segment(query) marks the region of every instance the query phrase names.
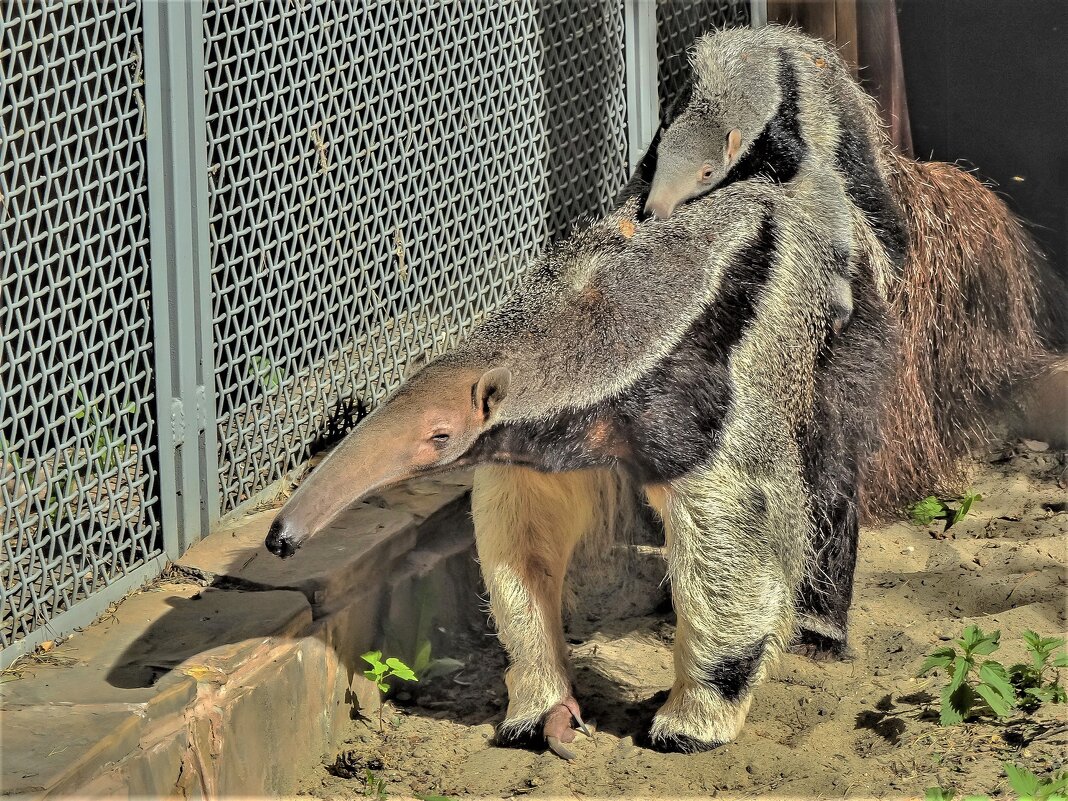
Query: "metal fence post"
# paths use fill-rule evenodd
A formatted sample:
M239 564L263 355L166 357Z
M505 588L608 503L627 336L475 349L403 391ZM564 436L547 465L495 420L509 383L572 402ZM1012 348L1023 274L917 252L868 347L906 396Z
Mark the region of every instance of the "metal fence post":
M219 515L218 466L211 301L202 3L197 0L144 0L144 22L146 103L152 283L160 446L160 477L161 517L168 556L174 558L207 532Z
M767 0L750 0L750 23L751 27L756 28L762 27L768 24L768 19Z
M659 122L656 0L624 0L626 75L628 122L628 143L630 170L634 170L656 132Z

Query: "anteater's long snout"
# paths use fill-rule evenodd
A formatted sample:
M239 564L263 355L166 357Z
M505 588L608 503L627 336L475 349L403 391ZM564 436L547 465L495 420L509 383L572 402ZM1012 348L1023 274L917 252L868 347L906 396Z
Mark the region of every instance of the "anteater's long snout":
M308 540L324 528L346 508L370 493L395 480L408 476L399 449L389 447L389 435L369 419L348 436L304 481L281 509L270 527L264 543L267 550L281 558L291 557Z
M265 541L266 548L275 555L281 558L287 558L293 556L303 543L307 535L301 532L280 515L272 524Z
M670 218L677 205L677 201L664 195L650 195L645 205L644 210L646 214L660 220L666 220Z
M442 362L424 368L399 392L368 416L315 468L278 513L265 539L265 547L280 558L292 557L303 544L325 528L348 507L384 487L452 465L475 442L488 418L506 395L511 376L507 368L473 369Z

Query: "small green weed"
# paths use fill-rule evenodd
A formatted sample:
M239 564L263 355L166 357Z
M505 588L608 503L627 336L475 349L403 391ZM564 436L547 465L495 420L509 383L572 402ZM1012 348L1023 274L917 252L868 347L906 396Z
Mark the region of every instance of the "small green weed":
M998 661L987 659L980 661L977 657L990 655L1000 647L1000 631L985 633L977 626L970 624L956 642L962 648L960 653L952 646L936 649L923 663L918 674L922 676L939 669L951 680L941 692L940 722L942 726L955 725L988 711L1000 718L1009 717L1016 708L1031 712L1043 702L1065 702L1065 691L1059 680L1058 668L1068 666L1064 653L1054 656L1054 651L1065 643L1060 638L1044 638L1032 631L1025 632L1023 636L1032 657L1032 664L1017 664L1008 669ZM1047 679L1046 672L1051 667L1054 671L1053 677Z
M54 478L50 491L45 502L44 515L54 524L65 504L64 497L71 492L74 485L73 476L73 471L68 462L66 452L60 451L57 457L57 464L52 470L51 474ZM6 459L11 465L17 480L25 465L25 460L19 453L4 437L0 434L0 450L7 453ZM25 476L20 477L25 482L29 492L35 495L32 486L33 481ZM58 466L59 460L63 460L63 467ZM34 473L32 468L26 472Z
M385 780L369 769L365 769L364 776L364 788L363 793L365 797L375 798L379 801L383 801L387 798L386 785Z
M1032 660L1030 664L1024 663L1015 664L1009 668L1009 677L1018 694L1018 705L1023 711L1030 712L1035 710L1043 703L1068 703L1068 694L1060 681L1059 669L1068 667L1068 654L1062 652L1055 655L1054 652L1063 647L1066 641L1062 638L1044 637L1029 629L1022 634ZM1053 676L1047 679L1047 672L1052 668Z
M940 787L930 787L925 792L924 801L954 801L955 796L955 792L951 790L946 790ZM988 796L981 796L973 795L963 797L962 801L990 801Z
M1003 763L1004 774L1019 801L1068 801L1068 772L1061 771L1048 777L1039 777L1025 768L1009 763ZM925 791L924 801L954 801L955 791L932 786ZM971 795L963 797L961 801L991 801L988 795Z
M126 439L104 424L97 403L86 401L81 389L76 389L76 396L80 405L74 413L74 419L85 419L87 426L85 435L92 443L91 453L97 453L96 460L101 471L105 472L117 465L120 458L126 454ZM136 412L138 406L133 401L120 408L117 418Z
M281 368L276 365L271 359L264 357L254 356L250 359L251 365L250 374L257 379L266 390L270 391L276 389L282 382L284 378L284 374Z
M982 494L969 491L963 496L955 501L957 507L951 506L949 502L932 495L912 505L909 509L911 520L918 525L925 526L929 525L936 520L944 520L946 531L959 522L968 514L971 508L976 501L982 500Z
M1064 801L1068 796L1068 772L1063 771L1041 778L1025 768L1008 763L1003 763L1005 774L1012 789L1022 801Z
M413 672L421 679L428 679L451 674L461 669L466 665L462 661L446 657L431 659L432 645L429 638L421 641L412 666Z
M942 670L951 681L941 692L940 724L945 726L958 724L978 710L982 700L999 717L1008 717L1015 705L1015 693L1004 666L993 660L978 661L977 657L990 654L999 648L1000 632L984 633L978 626L970 625L956 642L962 649L961 654L952 646L937 649L924 661L918 675L923 676L934 670ZM978 673L978 682L970 679L973 673Z
M364 671L364 676L375 682L379 690L384 693L390 689L387 679L396 678L406 681L419 681L414 671L403 662L395 657L387 658L383 663L381 651L370 651L360 657L371 666L369 670ZM384 731L383 718L383 703L380 697L378 714L380 731Z

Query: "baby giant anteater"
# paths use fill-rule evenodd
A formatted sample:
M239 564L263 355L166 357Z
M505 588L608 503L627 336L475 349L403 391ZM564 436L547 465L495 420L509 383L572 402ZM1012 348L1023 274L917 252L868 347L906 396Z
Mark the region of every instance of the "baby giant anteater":
M1037 293L1040 259L1023 227L1000 200L972 176L949 164L916 162L896 151L882 128L872 99L862 90L832 47L793 28L771 27L719 31L698 39L691 54L692 78L670 110L623 197L640 197L647 214L665 220L683 203L741 181L762 179L790 186L814 171L832 169L845 184L857 246L875 266L876 285L894 310L904 333L883 413L884 442L864 489L862 505L871 513L889 512L932 492L959 490L960 458L976 435L984 404L1012 382L1036 370L1044 356ZM843 490L856 484L849 473L808 477L816 512L815 558L799 593L799 647L805 651L840 652L844 646L858 536L857 503L844 504ZM827 312L836 330L848 324L852 303L852 274L840 275ZM811 205L806 213L815 220L825 212ZM806 215L799 195L797 215Z

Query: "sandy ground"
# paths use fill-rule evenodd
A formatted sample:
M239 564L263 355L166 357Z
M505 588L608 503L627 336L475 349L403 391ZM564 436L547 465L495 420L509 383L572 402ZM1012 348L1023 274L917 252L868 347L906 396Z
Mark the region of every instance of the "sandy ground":
M505 654L487 631L459 634L446 655L463 661L466 668L450 676L407 686L397 699L387 703L385 733L379 734L376 721L354 720L336 767L322 766L306 776L301 793L322 798L363 798L367 790L364 771L371 769L390 798L417 795L512 797L648 796L921 797L931 785L1011 798L1000 763L1011 761L1042 775L1064 768L1068 759L1068 719L1064 706L1046 706L1031 716L1019 715L1006 722L939 727L934 706L944 678L914 678L924 656L974 622L986 629L1002 629L1003 648L995 655L1007 664L1023 659L1022 630L1063 635L1066 627L1065 593L1068 516L1042 507L1067 500L1068 456L1018 442L992 451L975 462L971 486L985 496L967 518L945 533L941 522L925 527L902 521L863 531L851 625L851 654L843 661L818 662L793 654L784 656L758 691L741 738L712 752L695 755L658 754L636 744L673 679L671 651L675 623L669 607L623 619L585 617L571 628L578 696L587 717L598 721L593 739L577 738L577 758L569 764L548 752L496 748L492 743L493 725L503 717ZM657 596L656 582L650 578L626 590Z

